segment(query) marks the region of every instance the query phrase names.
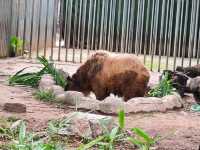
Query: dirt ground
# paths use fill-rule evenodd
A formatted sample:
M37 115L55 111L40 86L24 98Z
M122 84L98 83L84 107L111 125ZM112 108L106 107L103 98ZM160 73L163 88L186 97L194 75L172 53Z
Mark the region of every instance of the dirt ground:
M26 60L18 58L13 58L11 59L0 59L0 117L6 117L13 116L27 120L29 129L35 131L39 131L45 128L47 125L48 120L57 119L64 116L68 113L73 111L75 111L66 107L64 109L52 104L41 102L33 98L32 94L34 91L34 89L28 87L18 86L12 87L7 85L6 81L9 75L10 75L22 68L30 66L40 66L33 60ZM154 136L156 134L164 137L158 144L156 149L163 150L199 150L200 140L200 113L195 113L183 108L184 109L163 113L134 114L127 115L126 120L126 128L138 127L142 128ZM19 102L25 104L27 107L27 113L23 114L9 113L2 110L2 105L6 102ZM65 69L72 74L77 68L80 64L73 64L59 63L56 67ZM183 98L186 102L188 109L195 101L191 98ZM152 73L154 77L150 80L156 80L156 73Z

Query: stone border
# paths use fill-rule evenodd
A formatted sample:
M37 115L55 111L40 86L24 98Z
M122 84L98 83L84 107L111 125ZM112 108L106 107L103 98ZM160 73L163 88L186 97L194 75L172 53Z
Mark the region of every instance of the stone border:
M83 109L88 110L99 111L106 114L117 114L120 109L122 109L127 113L139 113L144 112L142 113L155 112L166 112L167 110L171 110L179 108L181 108L183 105L182 99L178 93L174 93L161 98L153 97L137 97L133 98L126 102L123 101L122 98L117 97L112 95L106 98L102 101L100 101L94 98L90 97L85 97L82 92L72 91L66 91L61 87L57 85L55 85L55 81L51 75L44 75L40 81L39 85L39 89L42 90L52 90L56 97L56 102L62 103L67 105L72 106L78 109Z

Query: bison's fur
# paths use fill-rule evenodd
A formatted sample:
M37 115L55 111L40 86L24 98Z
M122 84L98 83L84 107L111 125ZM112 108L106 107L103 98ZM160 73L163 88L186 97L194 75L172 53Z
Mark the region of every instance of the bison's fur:
M124 97L125 102L126 101L131 98L136 97L144 96L150 76L148 71L140 61L135 56L131 55L117 55L114 57L102 52L99 52L95 54L82 65L72 77L73 78L68 78L68 84L65 90L73 90L83 92L86 96L92 91L96 95L97 99L102 100L108 96L112 93L116 95Z

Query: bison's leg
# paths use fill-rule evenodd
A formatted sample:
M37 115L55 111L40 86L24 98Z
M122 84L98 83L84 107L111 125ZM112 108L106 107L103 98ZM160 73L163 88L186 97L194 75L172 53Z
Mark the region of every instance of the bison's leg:
M106 98L108 95L109 97L109 95L106 90L107 89L102 86L101 85L98 81L96 82L97 81L93 82L92 87L92 91L93 91L95 95L98 100L102 100Z

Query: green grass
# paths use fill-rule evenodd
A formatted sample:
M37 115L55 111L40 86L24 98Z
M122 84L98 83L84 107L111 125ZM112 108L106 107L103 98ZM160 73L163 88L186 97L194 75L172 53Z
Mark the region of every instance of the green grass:
M174 92L174 87L173 89L171 78L170 80L167 73L165 74L163 79L161 79L160 83L157 85L152 89L148 92L148 96L155 97L164 97L164 96L172 94L173 90Z
M47 91L39 90L37 91L33 94L35 98L41 100L42 101L49 102L54 100L55 99L55 95L54 94L51 90Z

